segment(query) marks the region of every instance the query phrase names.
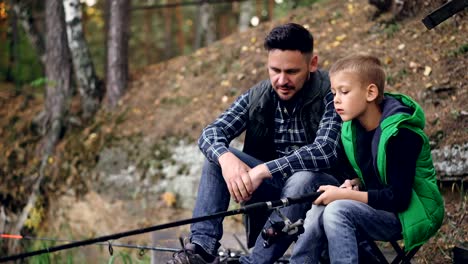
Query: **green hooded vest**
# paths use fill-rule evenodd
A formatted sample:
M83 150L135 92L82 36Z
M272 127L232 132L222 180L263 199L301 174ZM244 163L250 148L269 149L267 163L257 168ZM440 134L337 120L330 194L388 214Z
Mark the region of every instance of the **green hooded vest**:
M411 199L407 210L398 214L402 227L402 234L405 245L405 250L408 251L425 243L429 238L435 234L440 227L442 223L444 215L444 203L436 182L436 174L432 160L429 141L423 130L425 125L425 117L422 108L408 96L400 94L392 94L386 93L385 97L391 97L398 100L402 104L412 109L413 113L411 114L400 112L395 113L383 119L380 124L381 134L379 138L374 137L372 145L377 145L376 153L373 153L380 179L383 184L387 184L386 177L386 147L388 142L391 137L397 135L400 128L405 128L410 130L417 134L422 138L423 142L422 148L417 160L416 169ZM345 152L350 162L360 179L364 183L362 173L356 161L356 148L359 147L356 143L356 128L353 120L343 123L341 136Z

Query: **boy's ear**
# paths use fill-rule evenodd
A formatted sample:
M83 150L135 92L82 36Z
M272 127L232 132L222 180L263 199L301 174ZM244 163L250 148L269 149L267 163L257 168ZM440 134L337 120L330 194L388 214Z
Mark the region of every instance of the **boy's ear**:
M370 102L375 101L379 94L378 87L374 84L369 84L367 88L367 98L366 98L368 102Z

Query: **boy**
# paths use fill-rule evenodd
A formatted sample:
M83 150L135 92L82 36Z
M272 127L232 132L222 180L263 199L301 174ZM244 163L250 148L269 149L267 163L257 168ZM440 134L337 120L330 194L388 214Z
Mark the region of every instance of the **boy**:
M424 123L424 114L420 106L408 96L384 93L385 75L380 62L376 57L362 54L348 56L336 62L330 69L331 90L334 95L334 105L343 122L341 139L348 159L358 177L352 180L347 180L339 187L328 185L319 188L323 193L314 203L308 213L304 224L305 233L300 236L291 258L291 263L318 263L320 255L327 243L331 263L358 263L358 237L367 237L371 239L384 241L404 239L405 249L409 250L427 241L440 227L444 214L443 201L438 189L427 136L423 133Z

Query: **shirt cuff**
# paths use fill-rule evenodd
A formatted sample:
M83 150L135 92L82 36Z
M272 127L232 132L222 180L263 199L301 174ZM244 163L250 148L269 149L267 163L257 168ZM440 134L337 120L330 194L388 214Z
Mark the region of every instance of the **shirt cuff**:
M210 153L211 159L211 160L219 165L219 157L223 154L227 152L229 152L228 148L223 145L219 145L217 146L213 146L209 148L207 152Z
M278 158L280 159L273 160L265 163L271 175L276 178L287 178L293 174L292 170L290 165L286 158Z

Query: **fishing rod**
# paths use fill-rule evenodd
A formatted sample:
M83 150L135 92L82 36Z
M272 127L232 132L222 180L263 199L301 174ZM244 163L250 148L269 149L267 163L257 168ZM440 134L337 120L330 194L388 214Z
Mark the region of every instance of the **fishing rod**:
M144 245L127 244L119 243L115 243L107 241L108 242L98 242L93 244L98 245L108 246L110 255L114 254L113 253L113 247L120 247L124 248L139 249L141 253L142 251L149 250L165 252L176 252L180 250L176 248L161 247ZM0 233L0 238L7 239L28 240L43 241L58 242L73 243L78 242L78 240L62 239L58 238L42 237L36 237L11 234Z
M104 242L109 243L108 241L130 236L156 231L179 226L203 221L222 217L240 214L248 214L252 212L267 211L284 207L294 204L306 202L312 202L320 196L322 192L315 192L296 197L286 197L278 200L254 203L249 205L243 206L237 209L215 213L210 215L192 218L171 222L164 224L138 229L108 235L89 239L82 240L66 244L34 251L27 252L0 258L0 263L3 262L22 259L42 254L49 253L82 246Z

